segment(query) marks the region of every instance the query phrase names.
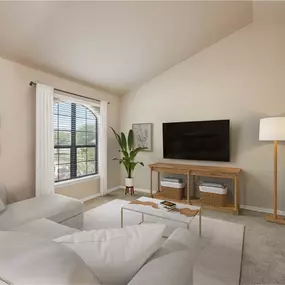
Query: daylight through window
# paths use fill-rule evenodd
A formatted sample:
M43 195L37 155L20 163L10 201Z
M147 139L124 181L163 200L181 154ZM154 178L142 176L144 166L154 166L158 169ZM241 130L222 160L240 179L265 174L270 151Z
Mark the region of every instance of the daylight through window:
M96 111L88 108L83 105L63 101L54 103L54 166L54 178L55 182L73 179L86 176L93 175L98 173L98 116L96 115Z

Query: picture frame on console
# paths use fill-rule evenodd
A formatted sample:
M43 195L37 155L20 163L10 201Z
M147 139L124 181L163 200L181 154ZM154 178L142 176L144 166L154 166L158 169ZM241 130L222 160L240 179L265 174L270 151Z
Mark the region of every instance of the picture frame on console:
M147 148L143 151L152 151L152 140L153 124L151 123L135 123L137 124L132 124L132 128L134 135L134 146L135 148L139 147L143 147Z

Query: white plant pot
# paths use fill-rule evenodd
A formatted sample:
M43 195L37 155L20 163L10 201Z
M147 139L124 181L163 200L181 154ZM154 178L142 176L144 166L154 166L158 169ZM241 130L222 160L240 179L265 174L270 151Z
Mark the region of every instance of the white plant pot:
M125 186L129 187L133 187L134 185L133 178L125 178Z

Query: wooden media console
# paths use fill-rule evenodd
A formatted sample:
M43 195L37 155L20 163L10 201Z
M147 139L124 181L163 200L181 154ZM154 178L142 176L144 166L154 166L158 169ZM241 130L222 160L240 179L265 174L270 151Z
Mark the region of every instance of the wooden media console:
M160 199L166 199L160 192L160 173L177 174L181 174L186 176L187 182L186 196L186 200L177 200L177 202L182 202L195 205L202 205L202 203L199 198L196 198L197 184L196 179L200 177L206 177L221 178L230 179L234 181L234 187L233 191L234 197L233 205L231 202L224 207L218 207L207 205L203 205L203 207L206 208L224 211L231 212L237 214L239 213L239 175L241 171L241 168L223 167L206 166L196 165L178 164L162 163L155 163L149 165L150 171L150 196ZM158 191L153 195L153 172L157 172L158 178ZM190 196L190 179L191 175L193 178L193 190L194 196L192 199Z

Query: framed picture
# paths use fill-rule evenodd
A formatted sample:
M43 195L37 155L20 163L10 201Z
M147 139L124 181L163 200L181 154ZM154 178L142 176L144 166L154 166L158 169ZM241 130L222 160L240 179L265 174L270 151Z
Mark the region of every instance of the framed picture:
M142 123L140 124L134 124L132 125L132 129L134 133L134 146L137 147L146 147L148 148L144 150L147 151L152 151L152 123Z

